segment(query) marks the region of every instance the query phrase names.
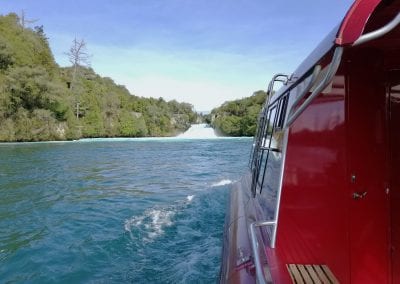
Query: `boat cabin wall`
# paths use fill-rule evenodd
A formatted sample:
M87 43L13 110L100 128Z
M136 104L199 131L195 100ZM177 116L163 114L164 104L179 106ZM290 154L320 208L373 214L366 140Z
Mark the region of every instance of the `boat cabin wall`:
M400 283L400 179L398 174L400 170L400 130L400 68L399 51L367 45L359 48L347 48L344 53L340 67L332 82L297 119L290 128L286 157L278 226L277 241L274 257L284 264L322 264L328 266L340 283ZM276 274L287 273L286 266L282 265L275 268L272 272Z
M345 120L346 116L345 77L344 69L342 67L334 78L332 83L296 120L290 128L286 157L278 227L276 251L286 264L317 264L330 263L330 269L337 271L337 278L346 279L349 273L348 262L348 210L346 184L346 133Z

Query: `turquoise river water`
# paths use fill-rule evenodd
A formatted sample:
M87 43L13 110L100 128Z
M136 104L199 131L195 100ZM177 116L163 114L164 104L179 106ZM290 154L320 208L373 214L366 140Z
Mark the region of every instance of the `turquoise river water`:
M0 283L213 283L217 282L221 258L222 234L229 184L238 179L246 168L252 140L247 138L226 139L98 139L73 142L43 143L0 144Z

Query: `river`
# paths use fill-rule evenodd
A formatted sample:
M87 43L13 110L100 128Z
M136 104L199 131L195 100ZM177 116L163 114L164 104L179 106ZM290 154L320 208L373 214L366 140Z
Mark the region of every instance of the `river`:
M238 179L245 170L252 140L247 138L198 139L169 138L165 139L93 139L71 142L0 144L0 282L59 283L215 283L218 278L221 254L223 227L229 184Z

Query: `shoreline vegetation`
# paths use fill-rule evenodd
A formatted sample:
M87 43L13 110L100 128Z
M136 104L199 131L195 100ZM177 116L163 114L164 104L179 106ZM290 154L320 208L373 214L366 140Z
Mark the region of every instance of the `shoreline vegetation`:
M237 100L226 102L219 107L212 110L210 114L206 118L206 122L210 124L218 133L227 136L241 137L244 136L254 136L256 131L258 117L262 107L265 102L267 96L266 92L260 90L255 92L252 96Z
M194 123L205 122L211 125L221 136L254 136L258 114L265 99L265 93L259 90L251 97L225 103L207 115L197 114L190 103L166 101L162 98L146 98L132 95L125 86L116 84L111 78L100 76L78 56L83 56L87 59L87 52L73 56L74 49L80 44L85 47L84 41L70 40L73 44L66 56L70 57L72 67L60 67L54 60L43 26L27 27L17 14L11 13L7 15L0 15L0 142L70 141L85 138L152 137L170 137L184 132Z
M82 138L107 137L147 137L151 136L160 137L173 136L186 130L197 121L199 116L193 109L192 105L175 101L166 101L162 98L145 98L132 95L124 86L118 85L110 78L98 76L92 68L79 65L68 67L59 67L55 61L42 26L37 26L33 28L25 27L18 16L12 13L5 16L0 16L0 141L5 142L74 140ZM71 91L71 82L75 86Z

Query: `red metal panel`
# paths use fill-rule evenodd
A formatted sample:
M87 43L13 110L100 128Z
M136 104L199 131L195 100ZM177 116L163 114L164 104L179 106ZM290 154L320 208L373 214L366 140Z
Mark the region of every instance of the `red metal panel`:
M363 49L354 51L347 59L349 78L347 86L348 90L348 155L349 159L347 179L349 191L348 196L350 203L350 231L351 279L352 283L389 283L389 277L389 198L386 192L387 182L387 163L386 156L387 152L386 125L386 102L383 67L383 54L375 49ZM354 192L366 196L353 199Z
M392 283L400 283L400 174L400 130L400 71L395 71L390 74L389 78L390 82L389 86L390 104L390 114L389 118L390 124L389 123L391 149L390 154L390 165L391 169L390 173L391 182L390 182L391 214L391 235L392 257Z
M342 45L351 44L358 39L361 34L362 34L366 24L370 16L381 1L382 0L356 0L348 12L341 25L336 41L337 44Z
M327 264L341 283L349 283L348 210L348 203L345 179L346 170L344 166L346 162L345 151L345 111L344 76L336 76L331 86L309 106L294 123L291 128L288 145L278 228L276 254L282 263L313 264Z

